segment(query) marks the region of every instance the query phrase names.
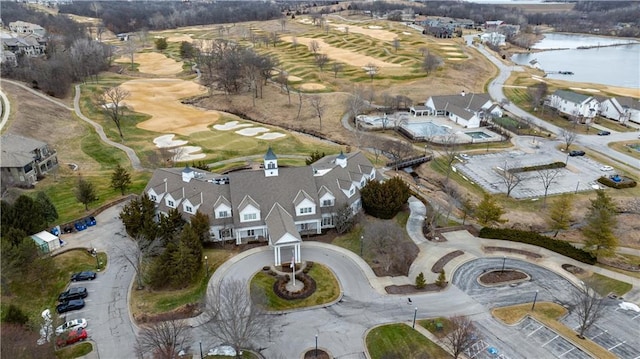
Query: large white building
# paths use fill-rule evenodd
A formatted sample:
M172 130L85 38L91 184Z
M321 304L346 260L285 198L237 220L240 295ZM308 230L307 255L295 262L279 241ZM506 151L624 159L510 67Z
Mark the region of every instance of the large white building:
M411 112L419 112L429 114L427 115L445 116L458 125L467 128L479 128L481 120L491 118L492 116L501 117L503 114L502 109L492 101L488 94L480 93L472 93L466 94L464 91L460 94L456 95L434 96L430 97L425 103L425 108L412 108Z
M198 211L209 215L211 240L235 240L236 244L257 240L266 240L274 249L274 265L281 265L283 257L281 249L289 249L293 252L296 262L300 262L300 243L304 234L320 234L322 229L335 228L336 213L347 206L353 214L361 210L360 190L369 181L377 179L376 170L369 160L360 152L327 156L309 166L299 167L279 167L278 159L270 148L264 157L263 169L234 172L222 175L187 167L183 169L169 168L156 170L144 191L156 205L158 213L166 215L170 209L178 209L187 221ZM284 258L288 262L289 251Z
M600 102L594 97L581 94L570 91L562 90L558 90L548 97L548 102L549 106L559 111L559 112L574 118L583 123L591 123L600 110Z

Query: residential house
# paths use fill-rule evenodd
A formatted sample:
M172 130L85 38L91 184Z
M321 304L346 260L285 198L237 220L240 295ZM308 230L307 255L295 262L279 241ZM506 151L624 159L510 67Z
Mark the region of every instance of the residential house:
M547 104L551 107L568 116L575 119L581 123L591 123L600 110L600 102L594 97L564 90L558 90L549 96Z
M12 32L23 35L33 34L39 37L44 37L46 34L46 30L39 25L26 22L22 21L9 22L9 27Z
M485 29L488 30L497 30L498 27L504 24L505 24L505 22L501 20L493 20L491 21L485 21L484 26Z
M341 209L348 208L353 215L361 210L360 190L368 181L377 180L376 170L368 159L360 152L327 156L309 166L299 167L279 167L277 157L270 148L263 159L263 168L259 170L238 171L222 175L190 168L179 169L169 168L156 170L144 191L155 204L159 215L166 215L170 209L177 209L187 221L199 211L210 216L210 234L213 241L233 240L238 244L254 241L267 241L274 250L274 264L280 265L284 259L288 262L288 253L283 255L282 250L291 250L296 262L300 262L300 246L303 235L320 234L323 229L334 228L337 214Z
M607 118L615 120L623 124L627 123L629 121L640 124L640 100L628 97L613 97L600 102L600 115Z
M0 166L3 185L10 185L26 187L30 187L34 185L38 179L43 177L50 171L58 167L57 152L49 147L47 144L38 140L11 134L5 134L0 138L1 154L1 159Z
M478 128L482 120L491 118L492 116L499 117L503 115L502 109L492 101L488 94L482 93L473 93L467 94L463 91L457 95L433 96L426 101L425 106L427 109L428 115L445 116L460 126L468 128Z
M506 36L497 32L492 32L488 33L484 33L480 35L481 41L483 43L487 43L491 44L495 46L505 46L506 44Z

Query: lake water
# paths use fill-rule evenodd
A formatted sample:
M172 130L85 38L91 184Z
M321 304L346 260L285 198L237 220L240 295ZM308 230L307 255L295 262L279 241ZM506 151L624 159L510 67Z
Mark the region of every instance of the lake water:
M575 75L548 74L547 77L555 79L577 82L584 82L631 88L640 88L640 41L629 39L610 38L571 34L561 34L551 33L545 35L544 39L532 47L538 49L557 49L562 48L567 50L551 50L534 53L512 55L511 60L518 64L530 66L530 60L537 60L538 66L546 72L571 71ZM603 46L613 44L625 44L625 45L584 49L576 49L582 46Z

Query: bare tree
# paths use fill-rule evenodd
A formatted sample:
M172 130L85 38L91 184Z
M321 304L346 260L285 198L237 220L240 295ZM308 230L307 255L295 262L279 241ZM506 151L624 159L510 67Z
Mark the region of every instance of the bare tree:
M131 95L126 89L119 87L112 87L107 89L102 96L98 96L96 101L103 111L105 115L109 117L113 121L117 128L121 139L124 140L123 134L121 128L121 122L123 115L124 106L123 101Z
M93 12L94 10L94 18L99 19L98 12L102 10L102 7L100 3L96 1L95 1L90 4L90 8Z
M369 105L365 99L365 90L362 86L357 86L352 89L351 94L347 99L345 103L346 110L349 114L351 118L354 118L363 112Z
M443 150L443 154L438 162L442 164L444 168L446 175L444 186L447 188L450 177L450 175L453 169L453 164L457 157L459 153L459 146L457 142L457 135L454 133L450 133L442 138Z
M367 63L364 68L366 72L369 76L372 83L375 76L379 71L379 67L373 63Z
M314 55L316 55L320 49L320 45L318 41L314 40L312 40L311 42L310 40L308 47L310 51L314 53Z
M349 206L345 204L345 205L340 208L338 208L336 213L333 218L334 224L337 232L340 234L344 233L352 228L354 224L354 214L352 210Z
M560 135L562 138L565 144L565 151L567 151L571 145L575 140L577 136L577 133L573 131L563 128L560 131Z
M364 246L367 254L373 256L373 259L382 266L383 270L388 273L394 265L400 264L405 258L402 243L403 234L401 228L396 225L391 219L384 221L378 221L372 224L367 230L366 240Z
M136 341L136 349L138 353L153 353L153 358L170 359L179 359L178 351L188 343L191 339L189 326L185 320L169 320L167 321L162 321L147 325L142 328Z
M542 104L542 100L546 97L548 90L548 86L545 82L540 82L532 86L527 89L533 107L536 108Z
M342 64L338 62L334 62L332 65L332 70L334 73L334 78L337 78L338 73L343 70L343 66Z
M346 35L350 34L349 33L349 26L345 26L344 29Z
M556 183L555 179L560 173L560 169L550 169L546 170L538 170L538 177L543 184L544 190L543 207L546 206L546 200L548 192L549 187L554 183Z
M322 72L324 68L327 64L329 61L329 59L327 55L325 54L319 53L315 55L315 62L321 71Z
M241 349L250 347L264 338L270 327L271 321L262 308L259 302L264 300L264 294L258 288L252 288L249 294L248 282L228 279L223 281L212 290L207 293L205 303L203 327L211 336L234 347L239 359Z
M458 316L449 319L452 327L448 334L443 338L443 342L454 358L457 358L474 344L477 340L478 332L471 320L466 317Z
M293 36L291 41L292 43L293 48L296 49L298 45L298 41L296 36Z
M325 108L325 104L324 104L321 96L318 95L314 95L310 97L309 101L311 106L314 110L315 111L317 116L318 116L320 126L320 130L322 130L322 116L324 112Z
M281 26L281 31L283 31L284 32L286 28L287 22L288 21L287 17L283 17L278 20L278 21Z
M523 175L515 170L520 166L516 163L512 167L506 160L503 168L496 168L501 176L500 178L506 189L506 194L508 198L511 192L525 179Z
M283 71L280 71L276 79L276 82L280 83L285 90L287 94L288 98L288 105L291 106L291 100L289 82L287 73Z
M394 52L397 53L397 52L400 47L400 40L397 38L396 38L392 41L392 45L394 49Z
M581 282L581 286L573 291L572 296L574 307L573 309L577 316L579 325L577 329L578 337L585 340L584 333L599 320L604 316L605 298L598 295L598 294L594 289Z
M303 102L302 93L301 91L297 90L298 98L299 102L297 114L296 119L297 121L300 120L300 116Z
M412 145L408 142L399 140L391 140L385 142L385 151L390 154L395 162L395 170L398 170L398 161L413 154L414 150Z
M422 69L428 74L437 69L442 63L442 59L436 55L432 54L427 50L424 56L422 64Z
M135 54L138 50L139 49L139 45L133 36L129 36L126 42L125 43L124 49L126 54L129 55L130 59L130 68L133 72L134 68L134 60Z
M274 31L275 32L271 32L270 37L270 39L272 43L273 47L276 47L279 41L280 41L278 33Z

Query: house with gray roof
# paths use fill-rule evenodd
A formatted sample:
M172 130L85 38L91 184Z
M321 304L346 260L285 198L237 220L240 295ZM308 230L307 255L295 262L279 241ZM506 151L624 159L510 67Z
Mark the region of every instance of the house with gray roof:
M581 123L591 123L600 110L600 102L594 97L565 90L557 90L552 94L548 96L548 105L560 112L575 119Z
M425 103L426 111L428 115L437 116L445 116L458 125L467 128L478 128L482 120L491 118L492 116L501 117L503 114L502 109L492 101L488 94L484 93L472 93L468 94L463 91L457 95L431 96ZM412 113L415 110L411 109Z
M262 169L241 171L224 174L217 174L187 167L183 169L167 168L156 170L144 191L155 204L159 215L167 215L171 209L177 209L187 221L198 211L209 215L211 239L215 241L232 240L237 244L253 241L267 241L274 250L274 264L281 265L284 251L290 250L296 262L300 262L300 245L304 235L319 234L326 229L334 228L338 211L347 207L353 215L361 210L360 190L368 181L377 180L376 169L361 152L326 156L309 166L299 167L279 167L277 157L270 147L263 159Z
M607 118L620 122L622 125L629 121L640 124L640 100L629 97L613 97L603 100L600 104L600 115Z
M50 171L58 167L57 152L49 147L47 144L38 140L11 134L5 134L0 137L1 155L0 168L3 186L9 186L32 187L36 183L38 179L43 177Z

